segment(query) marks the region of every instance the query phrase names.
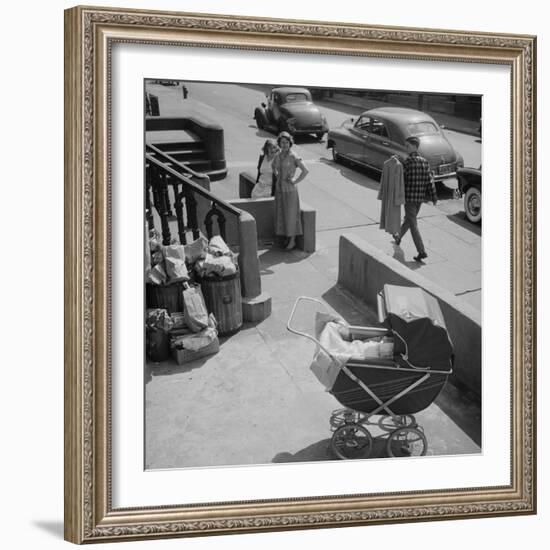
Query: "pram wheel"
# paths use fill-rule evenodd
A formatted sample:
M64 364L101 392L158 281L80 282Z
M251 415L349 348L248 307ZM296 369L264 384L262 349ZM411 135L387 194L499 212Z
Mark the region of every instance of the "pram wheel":
M422 456L426 454L428 445L426 437L422 431L415 427L406 427L398 429L391 433L387 441L387 454L392 457L399 457Z
M344 425L354 424L358 424L360 420L360 415L355 411L345 408L333 411L329 420L330 426L334 430Z
M369 431L361 425L355 424L346 424L337 429L334 433L331 440L331 449L338 458L343 459L347 459L368 458L372 450L373 444L373 440Z
M412 427L416 427L416 420L414 416L410 414L403 415L398 415L397 418L399 422L398 424L391 415L385 415L380 417L378 424L379 428L387 432L392 432L399 428Z

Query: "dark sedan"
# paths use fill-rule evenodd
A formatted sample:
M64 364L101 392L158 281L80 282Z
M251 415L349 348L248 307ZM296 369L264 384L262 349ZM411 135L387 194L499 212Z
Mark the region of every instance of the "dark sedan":
M433 118L423 112L411 109L398 107L381 107L364 112L356 120L352 119L344 122L340 128L328 131L327 148L332 148L333 160L338 161L344 159L381 171L385 161L394 154L403 160L407 157L406 138L414 136L420 139L419 154L428 159L436 181L443 181L451 187L457 188L456 170L464 165L462 156L455 150L444 134L441 128Z
M267 104L262 102L261 107L257 107L254 112L254 118L259 129L264 129L276 133L286 131L294 135L314 134L320 141L328 130L328 125L318 106L313 103L310 91L306 88L288 87L273 88L267 99Z

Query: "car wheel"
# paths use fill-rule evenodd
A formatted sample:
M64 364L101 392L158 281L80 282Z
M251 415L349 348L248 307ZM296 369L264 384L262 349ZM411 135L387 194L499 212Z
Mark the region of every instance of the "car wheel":
M256 108L254 114L254 118L256 122L258 129L262 130L263 129L267 126L267 122L265 114L263 110L259 108Z
M479 223L481 220L481 207L482 203L481 194L481 190L476 187L469 187L464 196L464 207L466 216L468 220L474 223Z
M290 133L292 136L292 133L289 128L286 120L282 118L280 118L278 123L277 125L279 135L282 131Z

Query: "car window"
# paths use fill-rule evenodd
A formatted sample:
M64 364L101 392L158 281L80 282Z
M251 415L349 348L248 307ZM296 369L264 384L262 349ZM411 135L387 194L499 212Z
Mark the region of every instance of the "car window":
M408 125L407 128L411 136L414 136L439 133L439 129L430 121L425 121L423 122L414 123Z
M370 133L374 134L381 137L387 137L389 136L386 125L385 125L383 121L373 118L371 121L370 129Z
M369 131L370 124L371 120L370 117L366 116L362 116L356 121L355 126L355 128L359 130L365 131Z
M292 102L308 101L308 96L304 93L291 93L286 95L285 100L287 103Z

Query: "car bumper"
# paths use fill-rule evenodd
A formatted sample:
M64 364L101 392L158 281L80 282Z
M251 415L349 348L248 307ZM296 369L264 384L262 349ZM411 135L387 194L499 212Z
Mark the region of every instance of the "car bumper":
M309 128L297 128L293 129L291 128L290 130L293 135L306 134L310 134L325 133L327 130L321 127L311 127Z
M293 120L289 119L287 122L290 132L295 135L298 134L309 134L324 133L328 131L327 125L322 123L308 124L296 124Z
M450 189L455 189L459 188L459 182L456 173L449 173L451 174L439 175L434 176L435 182L443 183L447 187L452 188Z

